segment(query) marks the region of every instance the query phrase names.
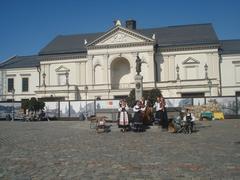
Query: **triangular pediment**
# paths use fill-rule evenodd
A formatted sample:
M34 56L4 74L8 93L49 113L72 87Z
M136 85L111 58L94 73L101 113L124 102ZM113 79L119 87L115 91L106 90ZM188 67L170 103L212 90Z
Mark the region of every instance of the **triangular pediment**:
M154 39L149 38L138 33L129 29L119 26L116 27L107 32L103 35L86 46L95 46L114 45L123 44L136 43L141 43L150 42L154 42Z
M55 69L56 72L69 72L71 70L67 68L62 65Z
M201 63L197 60L191 57L189 57L185 60L184 60L182 64L198 64Z

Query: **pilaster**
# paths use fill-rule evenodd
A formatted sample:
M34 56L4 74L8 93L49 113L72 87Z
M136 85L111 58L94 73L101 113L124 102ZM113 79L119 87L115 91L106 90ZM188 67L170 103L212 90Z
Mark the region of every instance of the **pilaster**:
M169 80L175 80L175 56L173 55L171 56L169 56L168 63L168 76Z
M89 84L93 84L93 72L94 74L93 69L93 60L94 56L90 55L89 55L87 59L89 60L87 60L86 69L86 83Z

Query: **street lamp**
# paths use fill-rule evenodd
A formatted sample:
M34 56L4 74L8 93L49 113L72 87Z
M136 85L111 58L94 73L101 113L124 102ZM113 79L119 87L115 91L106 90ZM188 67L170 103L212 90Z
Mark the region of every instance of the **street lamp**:
M177 75L177 80L180 80L179 73L179 69L180 69L178 65L177 65L176 69Z
M12 121L14 121L14 101L15 89L13 87L12 92Z
M65 75L66 77L66 85L69 85L69 71L66 71Z
M205 73L205 79L208 79L208 65L206 64L204 65Z
M208 83L210 95L211 98L211 90L212 86L212 82L209 78Z
M65 75L66 77L66 83L67 87L68 99L69 101L69 71L66 71Z
M43 86L46 87L46 82L45 81L46 75L45 71L42 75L43 77Z
M85 118L87 118L87 98L88 86L86 84L84 88L85 94Z
M37 65L36 67L39 74L38 73L39 77L39 86L40 88L41 78L41 74L40 76L41 70L41 69L40 65Z

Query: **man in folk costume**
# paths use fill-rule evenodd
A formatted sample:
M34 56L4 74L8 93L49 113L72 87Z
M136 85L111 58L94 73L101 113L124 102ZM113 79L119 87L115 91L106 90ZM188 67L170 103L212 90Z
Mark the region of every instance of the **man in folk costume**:
M160 99L160 110L161 108L160 113L160 117L162 120L162 129L163 129L167 130L168 128L168 119L166 107L166 103L164 98L161 94Z
M126 131L129 126L129 124L128 111L127 113L128 109L129 109L125 100L123 100L120 105L118 110L119 112L119 127L122 127L121 131L124 132Z
M156 121L159 123L160 126L162 124L161 120L162 122L161 114L162 108L163 108L160 101L160 97L157 97L157 99L153 107L154 108L156 109L155 120Z

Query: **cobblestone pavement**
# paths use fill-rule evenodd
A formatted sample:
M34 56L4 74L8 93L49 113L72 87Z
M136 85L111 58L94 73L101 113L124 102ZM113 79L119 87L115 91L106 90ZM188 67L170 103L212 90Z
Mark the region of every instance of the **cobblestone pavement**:
M225 120L223 121L204 121L196 123L199 131L190 135L184 134L175 134L161 131L157 126L151 127L144 132L140 133L128 132L123 134L114 123L109 133L97 133L92 129L89 128L89 122L68 121L32 122L0 122L0 179L15 179L19 180L38 179L119 179L167 179L165 180L177 179L240 179L240 120Z

